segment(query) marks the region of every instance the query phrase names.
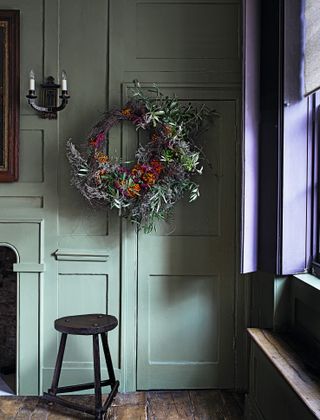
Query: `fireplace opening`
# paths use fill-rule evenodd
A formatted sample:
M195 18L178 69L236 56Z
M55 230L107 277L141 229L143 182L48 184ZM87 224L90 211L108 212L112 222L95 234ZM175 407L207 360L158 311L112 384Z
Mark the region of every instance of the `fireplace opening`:
M17 274L13 270L13 264L17 262L17 256L13 249L6 246L0 246L0 395L16 394L17 348Z

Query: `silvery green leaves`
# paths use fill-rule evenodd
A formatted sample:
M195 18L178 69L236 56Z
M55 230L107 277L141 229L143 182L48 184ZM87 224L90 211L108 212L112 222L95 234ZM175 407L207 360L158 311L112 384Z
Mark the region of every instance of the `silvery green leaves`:
M199 154L198 152L194 152L192 153L187 154L185 153L181 154L180 160L183 167L189 172L196 172L200 174L202 173L202 168L198 169L199 161Z
M72 170L73 174L73 181L75 181L79 176L80 180L86 177L88 173L89 169L87 161L83 158L79 152L72 143L70 138L69 139L66 146L67 150L67 157L71 165Z
M199 185L196 184L192 182L190 182L189 187L190 194L189 195L189 202L191 202L197 199L200 195L199 189Z
M203 121L216 113L204 105L199 109L190 103L186 104L181 101L175 96L166 96L162 93L157 85L153 84L153 88L148 88L142 89L140 83L136 81L135 87L131 89L132 95L134 99L143 103L147 110L148 119L154 128L159 123L167 124L171 126L174 131L179 132L182 137L189 137L194 139L195 135L199 132L200 127Z

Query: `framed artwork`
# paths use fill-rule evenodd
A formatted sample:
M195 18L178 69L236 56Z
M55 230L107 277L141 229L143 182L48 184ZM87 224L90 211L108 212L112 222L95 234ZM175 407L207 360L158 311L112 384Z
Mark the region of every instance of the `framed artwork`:
M17 10L0 10L0 182L12 182L18 180L18 150L19 128L19 114L20 88L19 84L20 74L19 62L20 52L19 46L20 28L20 12Z

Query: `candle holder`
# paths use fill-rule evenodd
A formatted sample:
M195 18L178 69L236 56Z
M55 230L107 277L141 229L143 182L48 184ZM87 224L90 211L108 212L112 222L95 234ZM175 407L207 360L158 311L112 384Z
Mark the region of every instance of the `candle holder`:
M61 84L55 84L55 80L51 75L47 78L45 83L41 84L40 100L40 104L36 104L37 94L36 96L34 74L32 70L30 73L30 86L29 93L26 97L30 106L36 111L38 112L40 117L46 119L57 119L57 113L65 108L70 98L66 86L67 86L66 75L63 71L62 78L62 89L60 97L61 102L58 106L58 92Z

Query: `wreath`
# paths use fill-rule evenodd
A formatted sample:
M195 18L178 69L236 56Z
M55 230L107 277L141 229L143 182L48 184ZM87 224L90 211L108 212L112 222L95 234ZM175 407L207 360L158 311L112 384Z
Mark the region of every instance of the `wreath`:
M136 81L130 99L123 108L106 113L103 117L91 130L88 136L88 145L85 153L80 153L69 139L67 146L67 156L71 166L71 182L91 204L104 206L108 208L117 208L120 216L124 217L135 223L147 233L153 231L158 220L168 220L177 201L188 193L190 203L199 196L199 187L193 176L202 173L202 162L204 158L201 150L195 142L204 121L212 112L203 105L199 110L190 104L184 105L175 97L164 96L155 84L149 91L149 96ZM136 162L129 162L106 154L108 133L112 127L123 121L127 121L134 125L137 129L146 131L148 135L148 143L138 145L135 155Z

